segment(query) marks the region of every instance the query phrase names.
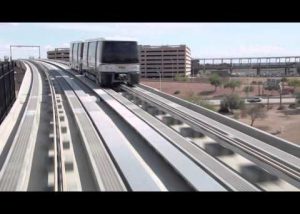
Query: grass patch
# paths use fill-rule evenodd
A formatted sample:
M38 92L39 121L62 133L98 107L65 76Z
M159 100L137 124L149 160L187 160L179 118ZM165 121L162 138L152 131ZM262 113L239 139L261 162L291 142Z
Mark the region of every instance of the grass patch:
M190 102L195 103L193 104L199 105L205 108L209 109L213 111L216 111L215 105L214 107L211 103L208 103L210 102L203 99L202 98L201 96L195 95L193 94L191 95L186 98L185 99Z

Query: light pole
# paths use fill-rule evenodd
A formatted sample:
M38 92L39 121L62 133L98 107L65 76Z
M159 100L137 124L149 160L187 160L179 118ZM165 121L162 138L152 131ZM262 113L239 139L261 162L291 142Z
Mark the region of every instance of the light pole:
M160 92L161 90L161 71L160 73L157 69L156 71L159 75L160 79ZM158 66L158 68L159 68L159 67Z
M282 82L280 82L279 85L280 99L280 110L282 107Z
M171 59L172 67L172 80L174 80L174 71L173 68L174 70L173 65L173 59Z

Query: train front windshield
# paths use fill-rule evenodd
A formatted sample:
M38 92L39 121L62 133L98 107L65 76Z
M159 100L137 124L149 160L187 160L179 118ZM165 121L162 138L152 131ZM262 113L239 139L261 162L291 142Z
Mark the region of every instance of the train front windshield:
M139 62L138 57L138 49L137 42L115 41L106 41L103 43L102 56L102 63L114 63L118 64L127 63L137 63Z

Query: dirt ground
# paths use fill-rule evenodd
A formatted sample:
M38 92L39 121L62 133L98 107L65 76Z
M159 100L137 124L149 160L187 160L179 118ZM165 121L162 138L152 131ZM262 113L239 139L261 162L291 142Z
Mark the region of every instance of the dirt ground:
M275 135L289 141L300 145L300 134L299 130L300 124L300 110L293 114L289 111L281 111L277 110L278 105L273 105L271 109L267 111L267 117L263 119L256 119L254 123L254 127ZM200 95L207 98L218 97L224 94L231 94L231 89L218 88L216 93L212 93L208 91L214 91L214 87L207 83L198 83L176 82L162 82L161 86L163 91L172 95L185 99L193 93L196 95ZM159 89L161 83L154 81L142 81L143 84ZM239 119L239 120L249 125L250 123L250 117L249 117ZM235 92L241 92L240 96L245 96L245 93L240 89ZM256 95L258 90L253 90L255 91L250 95ZM180 94L174 94L175 91L180 91ZM206 94L207 92L209 95L205 96L202 94Z
M214 86L207 82L179 82L165 81L161 81L161 90L166 93L174 95L184 99L192 95L193 93L207 99L217 99L232 93L232 90L229 88L218 87L216 91ZM255 96L263 94L268 94L271 96L279 96L279 92L275 91L270 92L262 89L262 86L258 86L253 84L254 91L250 92L248 96ZM155 88L160 89L160 81L143 81L142 79L141 83ZM244 79L242 84L240 88L236 88L234 92L238 94L242 97L246 97L246 93L242 90L247 84L243 83L248 81ZM249 78L248 82L252 82L252 78ZM177 91L179 91L179 94L173 94ZM289 96L291 95L283 95L283 97ZM260 89L260 94L259 92Z
M253 126L257 128L267 132L275 135L279 137L300 145L300 134L299 130L300 124L300 110L289 110L287 107L286 110L277 110L278 106L279 105L272 105L273 108L267 111L267 117L263 119L256 119ZM240 121L249 125L250 125L251 121L249 115L248 117L239 119L239 121Z

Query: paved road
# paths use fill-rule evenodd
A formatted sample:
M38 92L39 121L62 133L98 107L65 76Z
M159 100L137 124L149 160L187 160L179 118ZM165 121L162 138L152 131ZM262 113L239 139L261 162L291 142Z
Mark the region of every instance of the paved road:
M282 98L282 103L288 103L286 104L293 103L295 102L295 98ZM270 98L269 101L270 104L278 103L278 104L280 103L280 99L278 98ZM220 105L221 100L217 99L213 100L207 100L214 105ZM259 103L263 103L265 104L267 103L267 99L262 99L262 102ZM250 103L245 100L245 103L248 104Z

